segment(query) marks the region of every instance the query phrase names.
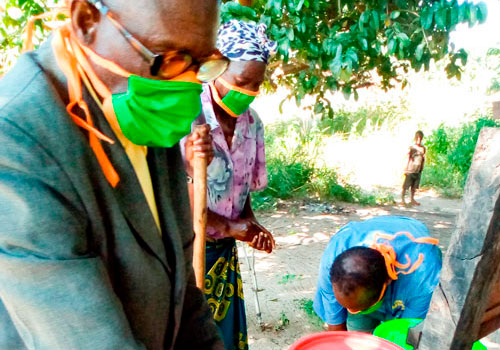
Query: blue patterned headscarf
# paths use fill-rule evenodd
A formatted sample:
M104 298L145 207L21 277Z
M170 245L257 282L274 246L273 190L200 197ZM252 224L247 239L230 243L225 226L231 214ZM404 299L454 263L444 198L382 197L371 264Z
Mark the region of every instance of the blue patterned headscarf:
M269 57L276 49L276 42L270 40L265 33L267 28L266 24L257 24L253 22L246 22L233 19L223 24L218 30L217 47L222 54L233 61L260 61L267 64Z

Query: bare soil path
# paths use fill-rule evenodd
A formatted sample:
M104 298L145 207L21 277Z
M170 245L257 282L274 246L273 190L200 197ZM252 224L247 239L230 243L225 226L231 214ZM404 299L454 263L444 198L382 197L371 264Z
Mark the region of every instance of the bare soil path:
M312 300L315 292L319 263L323 252L330 238L341 227L350 221L359 221L382 215L401 215L415 218L425 223L434 237L440 239L440 247L445 252L456 224L456 217L460 209L461 201L441 198L430 192L423 192L418 199L422 205L417 207L405 207L401 205L369 207L338 203L334 205L324 203L308 204L297 202L280 203L276 211L259 213L258 217L262 224L274 233L277 245L276 250L271 254L255 252L255 268L257 272L259 291L258 295L265 329L261 329L258 325L255 309L255 297L252 279L241 246L239 250L241 269L244 281L250 350L281 350L286 348L302 336L323 330L322 325L311 313ZM246 248L251 259L251 249Z

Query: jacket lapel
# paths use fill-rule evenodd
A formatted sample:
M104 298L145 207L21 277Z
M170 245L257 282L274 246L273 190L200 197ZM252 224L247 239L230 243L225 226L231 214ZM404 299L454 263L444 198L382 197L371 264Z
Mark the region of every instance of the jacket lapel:
M86 99L92 114L94 122L99 130L116 142L112 146L106 142L102 142L105 151L114 167L118 173L120 180L114 191L121 210L129 224L137 233L150 249L153 254L162 262L167 270L169 269L164 246L160 234L133 167L124 149L99 109L90 97Z
M177 145L171 148L149 148L148 159L156 199L162 225L163 235L169 261L175 274L175 283L173 293L174 315L176 327L173 336L177 333L180 322L186 284L186 263L184 251L193 241L192 222L184 164Z

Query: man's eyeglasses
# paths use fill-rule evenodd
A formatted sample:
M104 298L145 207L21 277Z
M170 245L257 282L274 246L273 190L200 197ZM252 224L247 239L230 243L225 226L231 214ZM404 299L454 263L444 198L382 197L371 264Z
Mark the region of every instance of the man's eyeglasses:
M220 54L215 54L200 60L195 60L190 54L177 51L172 51L161 54L154 53L146 47L118 22L112 17L106 5L100 0L86 0L92 4L100 11L102 15L106 16L111 22L131 45L144 59L150 66L150 71L151 75L166 79L171 79L183 73L189 69L196 66L198 67L197 76L198 80L205 82L209 82L214 80L226 71L229 63L229 60Z

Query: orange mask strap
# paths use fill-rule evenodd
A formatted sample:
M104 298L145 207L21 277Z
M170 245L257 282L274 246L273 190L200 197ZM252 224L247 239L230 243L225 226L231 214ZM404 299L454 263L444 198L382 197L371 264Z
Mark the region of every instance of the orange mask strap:
M71 29L70 24L66 24L55 32L54 38L52 42L53 51L58 65L65 75L68 82L68 90L70 101L66 108L69 114L75 123L89 132L89 143L100 165L107 180L115 188L119 181L119 177L104 150L99 140L100 139L113 144L113 140L103 134L93 126L93 123L88 106L83 99L81 82L77 67L78 63L74 53L71 49ZM76 104L84 112L86 120L81 118L72 111Z
M416 262L412 266L411 260L407 254L405 254L406 264L403 264L397 261L397 257L393 247L389 244L385 243L376 243L379 238L388 240L392 240L401 235L407 236L411 241L422 244L429 244L438 245L439 240L429 237L421 237L416 239L410 232L399 232L393 235L390 235L377 232L375 233L374 244L370 247L380 252L384 258L389 277L393 280L397 280L399 274L410 274L416 270L424 262L424 254L420 253ZM396 271L397 267L401 271ZM407 269L406 271L400 269Z
M259 91L253 91L242 88L231 84L221 77L220 76L217 80L225 87L230 90L233 90L242 93L246 95L253 96L257 96L259 93Z
M227 114L234 118L240 117L237 115L230 109L226 106L220 97L216 87L215 86L214 82L210 82L209 85L210 88L212 92L212 96L217 105L221 107Z
M70 14L70 10L68 5L66 1L64 1L63 5L51 11L37 15L30 18L27 23L25 33L26 31L26 37L24 41L22 51L23 53L34 49L33 38L34 37L35 23L37 20L41 20L49 18L55 18L59 15L63 15L69 18ZM43 28L50 30L54 28L48 26L42 22Z

